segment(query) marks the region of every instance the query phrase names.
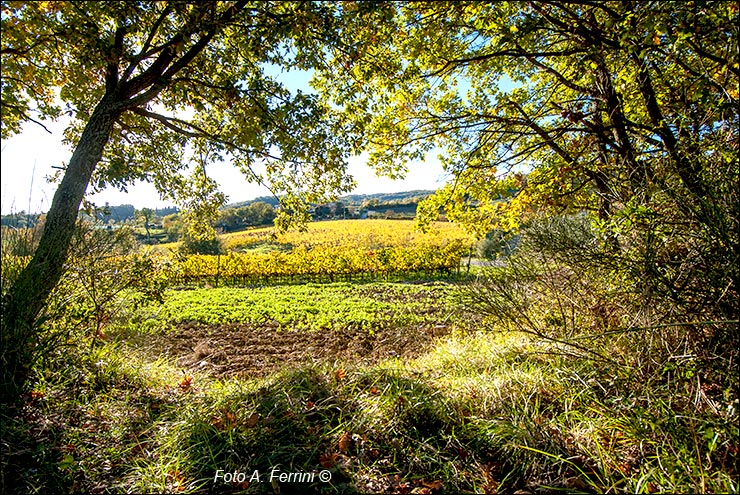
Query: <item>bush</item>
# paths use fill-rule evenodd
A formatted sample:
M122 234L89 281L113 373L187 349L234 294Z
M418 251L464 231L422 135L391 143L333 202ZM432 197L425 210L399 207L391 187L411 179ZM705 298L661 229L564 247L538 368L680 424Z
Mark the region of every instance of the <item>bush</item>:
M569 371L560 377L561 383L573 382L569 394L576 398L559 417L579 426L614 431L644 448L630 450L628 442L606 448L602 436L580 437L579 454L574 456L574 438L559 436L564 426L554 429L542 419L512 430L506 421L496 434L523 448L526 454L555 461L566 459L567 467L583 474L582 481L596 480L596 485L634 487L638 492L647 479L655 491L658 487L695 486L697 492L709 490L707 486L734 486L737 434L738 374L737 323L728 319L720 301L697 309L697 300L683 299L666 291L672 281L662 278L654 262L682 243L673 237L674 245L657 245L654 251L639 240L648 230L612 231L610 236L584 216L538 217L523 233L521 246L500 266L490 268L467 288L467 306L487 316L490 328L506 331L519 331L533 338L532 353L568 364ZM685 269L687 294L700 294L700 282L716 275L692 265ZM575 459L590 459L588 470L569 461ZM687 254L675 264L684 263L693 255ZM581 403L590 400L591 406L583 408ZM639 475L632 468L641 465ZM710 285L704 294L712 294Z
M183 254L207 254L211 255L222 254L222 249L220 241L217 237L201 239L197 239L186 233L183 237L182 243L180 247L180 252Z
M478 241L475 248L477 257L490 260L511 254L518 244L519 238L511 233L501 230L493 230L487 234L484 238Z
M138 246L128 229L105 230L86 222L79 222L72 241L64 272L56 288L51 292L32 332L30 343L19 344L15 336L10 331L4 337L4 352L26 353L28 357L21 362L31 364L29 371L54 350L62 346L78 345L83 342L92 345L102 336L104 328L122 312L130 300L143 298L161 300L165 282L154 274L153 260L137 252ZM14 256L3 250L2 259L2 284L3 294L11 287L18 275L30 260L30 256L20 257ZM4 361L9 355L3 354Z
M491 268L469 286L467 298L471 308L487 315L497 328L523 332L558 344L564 352L574 353L580 356L606 360L622 366L633 366L646 376L661 370L672 356L690 354L702 357L703 364L714 369L718 363L728 367L737 360L735 322L729 320L720 305L697 307L697 300L678 298L667 289L670 283L653 264L653 258L664 256L629 243L628 236L607 237L583 215L543 217L534 220L524 231L521 244L507 260L505 267ZM701 272L697 271L694 281L684 281L685 286L698 290Z

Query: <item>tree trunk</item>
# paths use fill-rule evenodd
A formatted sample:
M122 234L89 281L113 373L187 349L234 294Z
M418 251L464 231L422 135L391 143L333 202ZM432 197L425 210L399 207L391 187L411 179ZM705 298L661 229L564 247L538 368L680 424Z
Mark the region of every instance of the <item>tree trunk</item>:
M100 160L113 128L114 122L121 110L112 97L105 97L95 108L83 132L52 202L41 239L32 259L21 273L2 302L3 309L0 339L0 356L1 378L0 403L10 403L18 398L23 389L35 357L35 349L38 344L36 322L48 297L61 278L74 231L80 205L94 170Z

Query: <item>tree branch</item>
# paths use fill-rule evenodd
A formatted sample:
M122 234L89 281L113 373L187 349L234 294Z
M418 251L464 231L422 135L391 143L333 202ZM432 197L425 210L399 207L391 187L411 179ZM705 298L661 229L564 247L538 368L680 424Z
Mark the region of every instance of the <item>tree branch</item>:
M192 47L178 60L169 67L163 75L166 78L170 78L193 60L197 54L199 54L215 35L218 25L227 23L238 13L245 8L246 1L238 1L226 10L219 19L215 21L208 31L200 38L196 44Z
M524 58L535 57L564 57L571 56L578 53L586 53L586 49L578 49L555 51L527 52L517 49L508 49L469 57L450 60L446 60L444 65L438 70L422 75L425 78L438 76L459 66L463 66L490 59L500 57Z
M665 121L656 97L646 62L633 53L631 57L638 67L637 82L649 116L655 128L655 132L660 136L663 143L675 165L679 175L686 186L694 195L700 198L705 197L705 187L701 179L701 167L696 160L686 160L679 151L677 139Z
M176 132L191 138L204 137L207 133L196 133L189 131L177 126L173 122L180 123L192 128L197 129L197 127L186 121L173 117L169 117L153 112L144 109L140 107L132 107L131 111L139 115L157 120L168 128Z
M127 81L139 63L145 58L152 55L148 51L151 44L157 32L166 18L172 11L172 4L168 2L160 15L153 25L152 28L139 53L135 56L122 75L121 80Z
M114 43L109 54L110 60L106 68L106 75L105 80L106 90L106 94L112 94L117 88L119 80L119 74L118 74L120 58L123 52L123 47L124 37L126 30L126 26L119 25L116 30L114 36Z

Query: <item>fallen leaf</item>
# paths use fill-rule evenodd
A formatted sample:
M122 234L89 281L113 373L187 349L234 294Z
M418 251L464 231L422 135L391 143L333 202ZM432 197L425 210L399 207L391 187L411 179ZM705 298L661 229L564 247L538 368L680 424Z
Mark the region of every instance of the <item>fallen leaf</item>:
M495 494L499 492L499 488L498 484L495 480L491 480L487 482L482 486L483 493L488 494Z
M334 371L334 376L337 381L340 381L346 378L346 373L344 369L340 368Z
M192 376L187 376L186 374L183 379L178 386L184 392L190 391L193 378Z
M167 481L175 482L176 486L175 487L176 491L184 491L185 487L183 485L184 477L179 470L176 470L167 472Z
M444 485L442 481L438 480L430 482L422 482L423 485L433 491L440 491L443 489Z
M223 410L224 421L224 425L228 428L232 428L236 425L237 421L237 415L227 410Z
M252 427L256 426L259 421L260 417L258 413L257 414L256 412L251 414L249 418L247 419L246 426L251 428Z
M351 433L344 432L341 436L338 443L339 450L344 453L346 453L350 451L354 443L352 437Z
M43 392L34 390L35 391L31 391L29 395L31 400L34 401L42 398L46 395Z
M339 454L335 453L328 452L325 454L321 454L319 458L320 464L323 468L329 469L335 466L338 455Z
M394 475L394 487L398 493L403 494L407 494L411 493L412 487L410 483L406 482L400 482L398 475Z

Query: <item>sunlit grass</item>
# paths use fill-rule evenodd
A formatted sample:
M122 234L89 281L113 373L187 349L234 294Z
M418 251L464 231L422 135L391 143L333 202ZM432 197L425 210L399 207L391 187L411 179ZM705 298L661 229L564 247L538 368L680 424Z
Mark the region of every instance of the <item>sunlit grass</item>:
M648 380L634 380L634 370L564 354L552 344L538 342L523 334L486 331L473 325L464 326L464 314L455 313L455 287L444 284L335 284L308 286L270 287L251 291L245 289L172 291L157 314L151 306L139 309L132 320L118 319L94 347L87 338L49 354L21 419L3 420L2 433L17 454L7 458L23 491L55 491L188 492L219 491L266 493L276 490L266 477L274 467L283 472L332 472L332 483L282 484L282 492L475 492L561 490L572 492L736 492L737 404L729 391L722 400L704 401L693 374L671 369L670 381L658 373ZM424 310L436 305L449 312L450 332L437 339L431 349L414 359L393 357L370 364L338 360L286 365L277 372L257 379L217 379L205 372L179 369L174 358L159 357L148 336L168 337L162 321L197 319L220 307L228 321L248 320L258 326L262 320L240 313L239 306L256 306L267 312L287 310L286 330L336 313L347 324L353 320L342 308L361 308L368 302L367 329L395 321L381 316L390 308L408 325L424 324ZM213 480L217 470L261 473L261 481L243 484ZM629 349L611 342L609 349Z
M545 487L575 491L677 492L694 491L723 492L737 490L735 479L715 454L737 441L737 431L728 422L737 416L714 416L695 409L688 418L669 408L667 391L635 385L618 396L612 390L605 394L606 379L596 367L564 357L542 356L545 349L520 336L483 333L457 333L442 339L432 351L414 360L393 359L360 368L344 362L288 369L262 379L216 381L205 375L186 376L168 360L146 361L128 347L110 342L83 357L73 376L51 375L39 382L36 408L47 413L58 428L42 457L49 461L62 486L75 483L87 490L95 479L124 491L148 492L241 489L256 493L273 491L272 483L231 484L213 483L216 470L267 473L277 465L283 472L331 470L333 484L287 485L283 489L335 492L372 492L380 490L483 491ZM100 463L117 476L106 479Z

